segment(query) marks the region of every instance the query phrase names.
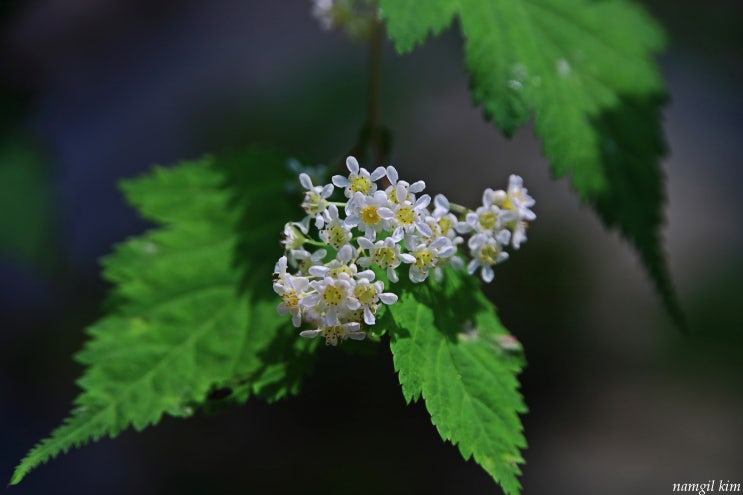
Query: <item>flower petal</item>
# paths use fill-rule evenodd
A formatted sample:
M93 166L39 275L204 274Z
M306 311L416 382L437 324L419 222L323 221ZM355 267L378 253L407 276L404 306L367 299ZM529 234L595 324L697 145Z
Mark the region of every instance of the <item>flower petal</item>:
M366 249L373 249L376 245L364 237L358 237L357 241L360 247Z
M415 224L416 229L423 235L426 237L432 237L433 233L430 226L425 223L419 222Z
M386 219L384 220L390 219L394 217L394 212L390 209L385 207L381 207L377 209L377 212L381 218Z
M349 244L345 244L338 252L336 258L340 261L344 263L348 263L353 257L354 253L354 248Z
M414 263L417 259L412 255L408 253L402 253L399 255L403 262L408 263Z
M449 211L450 207L450 204L447 198L442 194L437 194L434 199L434 204L437 209L446 210L444 211Z
M375 317L374 315L368 306L365 306L363 310L363 314L364 322L368 325L374 325L375 323Z
M348 156L346 160L346 165L348 169L351 173L355 175L358 174L359 170L359 166L358 162L356 158L352 156Z
M438 253L439 257L444 258L448 258L452 256L456 253L457 248L455 246L451 245L443 248Z
M308 174L304 173L300 173L299 178L300 182L303 187L308 190L312 190L313 189L313 185L311 179Z
M380 179L385 176L386 172L385 168L380 166L381 167L377 167L371 174L370 177L372 181L376 181Z
M431 201L431 197L427 194L425 194L418 198L415 203L414 208L415 209L420 209L425 208L429 205Z
M467 271L470 275L474 274L477 269L479 265L477 261L473 259L468 263L467 267Z
M387 305L393 304L398 301L398 297L396 294L392 293L381 293L383 294L379 294L379 297L382 302Z
M315 329L313 330L307 330L301 331L299 335L302 337L307 338L313 338L315 337L323 331L320 329Z
M347 333L347 338L349 338L353 340L363 340L367 337L365 332L357 331L358 332L353 332Z
M335 186L344 188L350 185L350 181L346 177L339 175L334 175L332 178L332 182Z
M398 173L395 167L389 165L386 169L386 174L391 184L394 185L397 183L398 179Z
M423 180L419 180L410 185L409 188L410 192L415 193L416 193L420 192L424 190L426 186L424 181Z

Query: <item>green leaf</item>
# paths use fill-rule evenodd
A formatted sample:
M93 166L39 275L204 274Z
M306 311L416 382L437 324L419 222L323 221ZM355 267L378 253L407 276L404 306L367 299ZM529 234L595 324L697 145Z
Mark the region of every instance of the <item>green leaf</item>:
M494 308L481 293L475 278L449 271L441 284L421 284L406 288L398 302L390 306L383 322L388 325L395 365L406 400L410 402L422 398L442 438L456 444L465 459L472 457L511 495L520 491L518 463L524 463L519 451L526 446L518 413L526 413L526 407L519 392L517 376L524 364L520 351L509 350L503 343L509 336L496 316Z
M379 0L380 12L386 21L389 35L400 53L406 52L425 40L429 32L438 33L458 13L465 42L464 51L474 102L483 106L485 114L508 136L532 118L555 177L569 176L581 200L593 206L607 226L617 228L638 250L662 298L675 321L683 327L683 320L662 252L658 230L662 221L661 210L664 201L663 180L659 162L666 150L660 122L660 108L666 99L664 85L653 57L665 44L663 32L639 6L624 0L442 0L428 3L411 0Z
M277 241L284 220L265 208L252 215L252 223L244 224L245 213L235 206L238 196L256 197L268 190L283 202L286 160L276 153L254 149L242 154L239 162L244 168L270 170L275 180L235 186L229 182L227 170L234 159L209 157L170 169L156 168L150 176L122 183L128 199L145 217L163 225L143 236L129 239L104 260L104 277L114 285L108 302L110 313L87 330L91 337L76 359L87 367L78 384L83 390L66 422L32 450L15 470L11 483L16 485L32 468L75 446L106 436L113 437L128 427L140 430L159 421L163 414L179 417L188 416L209 398L210 392L227 387L235 389L230 399L242 402L255 393L271 401L295 392L312 359L311 343L298 337L288 321L277 315L270 286L271 267L267 260L253 258L253 253L239 251L244 239L259 235L267 245L264 229L272 228ZM252 266L263 274L261 284L240 285L249 266L245 259L254 259Z

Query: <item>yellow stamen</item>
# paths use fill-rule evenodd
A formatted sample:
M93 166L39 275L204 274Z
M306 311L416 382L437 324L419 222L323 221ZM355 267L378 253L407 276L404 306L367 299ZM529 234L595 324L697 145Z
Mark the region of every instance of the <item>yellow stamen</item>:
M376 225L381 219L376 206L372 205L366 207L361 210L361 217L364 223L368 225Z
M298 303L298 298L295 290L289 290L283 294L282 298L288 307L293 308L297 307Z
M334 306L339 304L343 298L343 291L337 287L331 285L327 287L323 293L323 299L326 304Z
M371 187L371 182L366 178L362 176L358 176L353 178L350 182L349 190L353 192L360 192L366 194L370 191Z
M491 211L487 211L480 216L479 221L481 226L485 229L489 230L494 228L497 222L497 215Z
M396 212L396 217L401 224L408 226L413 224L415 219L415 215L413 209L407 206L398 209L397 214Z
M373 303L376 295L376 289L371 285L358 285L355 290L354 294L361 304L367 306Z

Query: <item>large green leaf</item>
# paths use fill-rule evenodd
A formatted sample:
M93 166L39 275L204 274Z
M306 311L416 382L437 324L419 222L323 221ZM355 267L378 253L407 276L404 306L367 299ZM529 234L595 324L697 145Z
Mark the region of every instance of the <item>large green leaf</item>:
M607 226L616 227L637 248L673 318L683 327L683 320L665 262L658 230L662 221L661 209L664 201L663 180L659 162L666 150L660 123L660 108L665 99L665 88L653 57L664 45L664 36L653 20L632 2L624 0L438 0L434 2L420 2L413 0L379 0L380 11L398 51L404 53L425 40L429 32L438 33L458 14L465 43L465 55L474 100L507 136L532 118L555 177L569 175L574 188L582 200L594 206Z
M151 175L122 184L128 199L147 218L163 225L143 236L126 241L104 260L104 277L114 284L109 301L110 313L88 329L91 338L76 359L87 367L78 384L83 389L68 420L32 450L14 472L11 483L18 483L30 469L71 448L107 435L112 437L129 427L140 430L159 421L162 415L187 416L208 399L211 391L228 387L235 390L231 398L242 402L254 393L271 400L296 392L308 361L310 342L296 338L296 333L278 313L270 296L270 267L266 260L254 258L252 252L238 249L252 235L267 241L263 229L273 228L277 240L284 219L265 208L246 225L236 198L258 196L269 189L276 197L285 194L282 179L286 177L286 161L278 154L255 149L223 159L207 158L168 169L156 168ZM273 181L232 184L229 171L234 163L273 176ZM265 275L262 284L240 284L251 265Z
M394 362L406 400L410 402L422 397L435 425L443 439L455 443L466 460L472 457L511 495L521 490L517 477L520 473L518 464L524 462L519 451L526 446L519 415L527 410L519 391L517 376L523 365L523 358L519 350L513 350L508 344L508 335L495 314L495 309L482 294L474 277L449 272L441 284L422 284L406 288L399 301L390 307L384 320L390 332Z

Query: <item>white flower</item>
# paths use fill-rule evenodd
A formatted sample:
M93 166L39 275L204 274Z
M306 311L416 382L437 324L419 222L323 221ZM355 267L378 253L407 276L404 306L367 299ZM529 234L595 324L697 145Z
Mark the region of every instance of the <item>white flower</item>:
M324 265L318 265L312 266L309 270L309 275L316 277L323 278L327 277L336 278L341 272L351 277L355 277L358 272L357 266L353 263L345 263L335 259Z
M442 217L450 212L450 203L446 197L442 194L437 194L434 198L434 209L432 213L432 217L438 218Z
M301 206L309 216L315 218L315 224L317 228L322 228L324 224L324 213L330 203L326 200L332 194L334 187L331 183L324 186L314 186L309 175L305 173L301 173L299 177L301 185L306 189L305 198Z
M434 197L434 209L431 215L427 217L426 222L432 230L434 237L448 237L456 245L462 243L463 239L458 234L464 224L458 220L456 216L450 212L450 204L447 198L443 194L439 194ZM462 230L467 231L470 229L466 227Z
M481 277L487 283L491 282L494 277L492 266L508 259L508 253L503 250L503 246L508 244L510 237L510 231L503 229L495 236L483 233L475 235L469 239L468 244L471 250L472 259L468 265L467 270L469 274L474 274L480 266L481 268Z
M430 226L426 223L426 219L429 213L427 209L431 199L429 195L425 194L412 203L406 200L393 205L393 208L380 208L379 213L383 218L391 220L395 229L393 235L407 234L412 235L417 232L426 237L432 237L433 233ZM398 189L402 189L398 183Z
M356 256L356 251L350 244L346 244L341 248L337 252L336 259L341 262L347 264L353 260Z
M338 342L347 339L362 340L366 337L366 333L360 330L360 323L356 322L350 322L337 325L327 326L324 325L319 328L312 330L307 330L300 332L300 336L307 338L313 338L320 334L325 340L327 345L337 346Z
M456 247L452 244L451 240L445 237L440 237L429 243L422 243L413 248L410 253L401 253L401 259L406 263L410 263L409 277L412 282L419 283L424 281L428 276L430 270L436 267L441 259L451 258L456 252Z
M521 243L526 241L526 231L528 226L528 222L535 220L537 216L529 209L535 204L535 200L527 194L527 189L523 188L523 179L519 176L511 175L509 179L509 185L503 201L503 208L511 213L511 218L509 218L509 227L513 230L513 235L511 239L511 244L515 249L519 249Z
M386 271L386 277L392 284L399 281L397 269L402 263L409 264L409 279L415 283L424 282L429 276L440 281L445 266L463 270L466 262L457 253L458 245L464 242L461 235L471 234L467 244L472 259L466 267L470 274L480 271L481 278L489 283L494 277L493 266L509 258L505 250L510 244L517 249L525 240L528 223L537 216L530 210L535 201L528 195L520 177L511 175L507 191L485 189L481 205L474 212L450 203L445 196L423 194L425 184L422 180L411 184L399 178L395 167L378 167L372 172L360 167L355 157L347 157L348 176L334 175L331 184L315 186L307 172L299 173L299 180L306 193L302 205L308 215L301 221L285 224L282 242L286 251L274 267L273 289L282 299L276 310L282 315L290 314L294 326L309 325L299 335L311 339L321 334L327 345L335 345L346 339L362 340L366 337L365 327L375 324L378 311L382 306L397 303L398 295L385 291L386 280L378 280L372 266ZM344 207L345 219L339 210L340 203L329 201L335 187L343 188L347 200ZM325 262L328 254L324 248L310 253L304 247L308 245L332 246L335 258ZM379 191L376 182L386 176L391 184L385 191ZM320 241L309 234L309 223L314 218ZM316 0L316 5L337 5L327 1ZM468 210L464 223L457 215ZM296 269L296 273L288 273L289 265Z
M320 239L334 248L334 249L339 250L344 246L348 244L352 238L352 234L345 221L339 218L338 210L336 205L331 204L325 212L325 228L319 231Z
M523 180L520 176L514 175L510 175L508 188L506 192L506 197L503 203L503 208L517 211L519 220L532 221L537 217L529 208L535 205L535 201L528 193L527 189L523 187Z
M371 279L365 278L359 279L354 290L354 295L359 302L363 310L363 315L364 321L367 325L371 325L375 324L375 314L377 311L379 301L387 305L394 304L398 298L394 293L384 293L384 284L382 281L372 282L373 276Z
M403 180L398 180L398 173L394 166L388 166L386 169L386 174L391 184L385 191L389 199L393 203L399 203L406 200L411 202L415 202L415 194L422 192L425 188L425 182L421 180L411 184Z
M309 217L305 217L301 222L291 222L285 224L283 234L284 238L281 242L284 246L286 250L297 250L301 248L306 240L306 235L308 232Z
M292 314L292 324L296 327L300 327L302 319L300 302L307 294L310 282L308 278L294 276L284 272L283 276L274 282L273 289L278 295L282 297L282 301L277 308L277 312L281 315Z
M366 195L372 195L378 189L374 182L384 177L386 172L383 167L379 167L371 173L364 168L360 168L356 158L349 156L345 162L350 173L348 177L338 175L332 176L332 182L335 186L345 188L344 193L347 198L351 198L357 192Z
M401 264L399 241L402 239L402 233L394 234L382 240L373 243L364 237L357 238L359 246L369 252L369 256L358 257L357 263L364 267L369 267L373 263L381 268L386 270L387 277L391 282L396 283L399 279L395 269Z
M293 266L297 267L300 273L305 274L309 273L310 268L319 264L321 265L327 255L327 251L324 249L320 249L312 253L304 249L290 250L288 256L290 262Z
M499 230L502 226L504 222L511 219L510 217L504 218L504 212L495 204L501 202L505 194L503 191L495 191L488 187L483 194L483 205L477 208L476 212L471 212L466 215L466 224L472 230L479 233Z
M366 196L359 192L355 193L347 203L346 208L347 216L346 221L347 226L354 226L359 228L369 240L374 241L377 233L390 228L391 224L390 219L382 217L382 211L391 212L389 208L390 204L385 193L381 191L376 191L373 196Z
M278 279L282 278L286 275L287 271L287 261L288 261L286 256L281 256L275 265L274 268L273 274L277 276L276 278Z
M356 282L349 274L343 273L338 273L336 277L325 276L323 279L310 282L310 286L317 292L307 296L302 300L302 304L308 307L315 307L321 316L326 325L333 326L339 324L338 314L356 310L360 307L359 301L353 296L353 292Z
M522 242L527 241L526 232L528 225L525 221L519 221L514 221L513 229L513 233L511 237L511 244L514 249L519 249Z

